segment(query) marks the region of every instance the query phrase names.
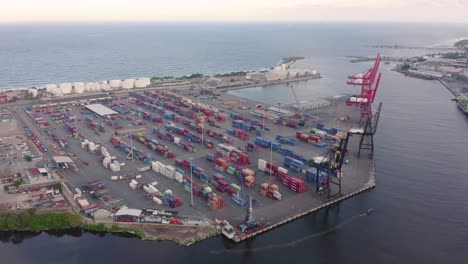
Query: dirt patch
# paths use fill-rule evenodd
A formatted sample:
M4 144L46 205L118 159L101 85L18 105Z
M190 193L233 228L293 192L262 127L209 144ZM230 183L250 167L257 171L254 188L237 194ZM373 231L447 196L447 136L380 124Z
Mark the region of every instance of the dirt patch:
M118 226L125 226L135 228L142 229L149 240L170 240L174 241L178 244L185 245L187 246L202 240L219 234L219 230L214 227L210 226L189 226L171 225L149 224L145 224L119 223Z

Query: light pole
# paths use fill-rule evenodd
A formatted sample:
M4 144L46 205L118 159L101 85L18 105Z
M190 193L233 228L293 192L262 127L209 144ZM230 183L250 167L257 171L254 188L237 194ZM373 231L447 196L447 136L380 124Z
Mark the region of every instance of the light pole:
M190 165L190 182L191 180L190 187L191 202L190 206L193 207L193 181L192 164L192 158L189 158L190 162L189 167Z

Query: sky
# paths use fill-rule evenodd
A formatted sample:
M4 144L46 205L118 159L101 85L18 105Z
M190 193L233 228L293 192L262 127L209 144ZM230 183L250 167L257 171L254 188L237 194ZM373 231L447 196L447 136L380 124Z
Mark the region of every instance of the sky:
M468 23L468 0L0 0L0 22L39 22L62 21L72 22L79 21L167 21L171 22L196 21L205 22L214 21L237 22L260 22L264 21L295 22L334 22L350 21L354 22L367 21L390 22L428 22L435 23L439 22Z

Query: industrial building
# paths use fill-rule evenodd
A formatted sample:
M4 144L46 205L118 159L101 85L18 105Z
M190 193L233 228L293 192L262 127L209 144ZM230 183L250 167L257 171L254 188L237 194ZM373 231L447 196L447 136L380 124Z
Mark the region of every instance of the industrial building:
M117 112L101 104L91 104L85 106L87 109L98 115L102 117L109 115L113 115L118 113Z

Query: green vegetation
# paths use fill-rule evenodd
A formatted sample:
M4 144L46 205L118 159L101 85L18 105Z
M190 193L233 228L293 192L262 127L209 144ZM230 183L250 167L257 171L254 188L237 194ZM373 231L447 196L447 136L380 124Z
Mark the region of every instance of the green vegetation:
M175 78L178 80L187 80L191 79L200 78L204 76L203 74L199 73L194 73L196 74L187 75L189 76L185 75L184 75L180 77Z
M20 213L4 213L0 214L0 230L7 231L7 230L14 231L22 231L26 230L31 231L38 231L52 229L60 229L76 227L80 226L81 222L81 218L79 214L63 213L44 213L36 214L35 209L30 209Z
M220 74L216 74L212 76L216 77L225 77L242 76L246 76L248 72L244 71L240 71L239 72L235 72Z
M152 77L151 79L152 83L154 81L165 80L176 79L172 76L168 76L160 77L154 76L156 77Z
M468 46L468 39L465 39L461 40L455 43L454 46L458 48L467 48Z
M442 54L442 57L448 59L453 59L466 58L467 56L468 51L464 51L466 52L460 52L448 53Z
M53 186L53 188L56 190L60 190L58 191L62 192L62 185L59 181L57 184L56 182Z
M18 187L23 183L21 178L19 179L14 181L13 185L16 187Z
M418 62L422 62L426 61L426 59L422 57L417 57L416 60Z
M32 157L30 155L26 155L25 157L24 155L24 159L28 162L31 162L32 161Z
M405 64L401 66L401 70L404 71L408 71L410 69L410 65L409 64Z
M129 233L134 234L138 237L143 240L147 238L146 237L141 229L137 229L128 227L123 227L116 225L112 225L111 227L107 227L107 226L101 223L99 224L83 224L82 227L90 231L99 232L123 233Z

